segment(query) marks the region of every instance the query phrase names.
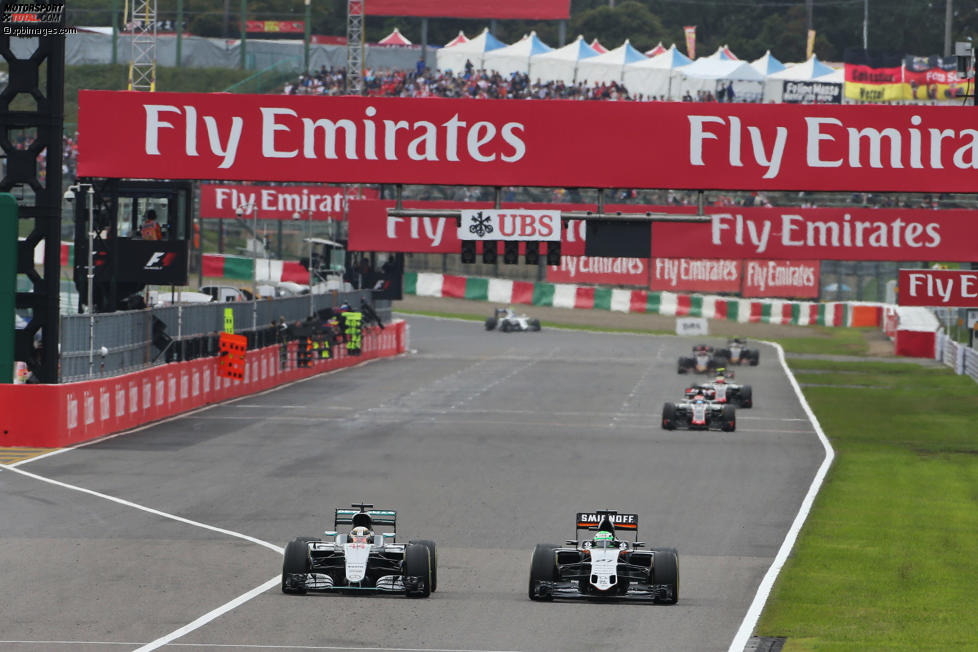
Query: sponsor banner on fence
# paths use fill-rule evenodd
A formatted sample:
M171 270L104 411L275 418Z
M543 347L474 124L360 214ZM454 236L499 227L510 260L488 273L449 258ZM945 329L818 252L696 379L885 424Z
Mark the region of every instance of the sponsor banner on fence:
M978 270L964 270L900 269L898 279L898 304L905 306L929 306L978 308Z
M978 249L974 246L976 230L974 212L964 210L801 208L737 208L732 211L707 209L712 221L700 224L657 223L653 225L652 254L661 257L684 257L760 259L852 260L905 261L936 260L978 262Z
M782 101L786 103L831 104L839 104L842 100L842 84L836 83L813 81L783 81Z
M759 261L749 260L744 262L745 267L743 284L741 294L745 297L817 298L819 294L819 261L800 261L778 260Z
M494 186L702 188L732 190L973 192L978 146L971 113L938 106L869 106L741 103L529 102L515 99L476 103L466 99L126 92L85 90L79 92L79 131L85 135L85 152L79 162L79 176L126 178L357 183L385 183ZM614 156L608 156L608 143L615 143Z
M305 25L304 21L289 21L267 20L263 21L255 20L249 20L245 22L247 33L280 33L303 34L305 30Z
M897 54L858 49L847 49L844 54L845 64L845 98L867 102L880 102L906 99L903 81L903 62L901 56Z
M703 292L738 292L741 287L741 264L740 260L726 259L658 258L652 258L651 290Z
M458 240L467 240L548 241L561 241L561 222L560 211L530 210L526 209L508 210L482 209L476 210L461 210L461 219L457 231Z
M455 0L448 2L441 0L369 0L363 4L366 15L379 16L399 16L447 18L506 19L565 20L570 18L570 0L494 0L490 3L483 0Z
M962 96L968 92L966 88L968 83L968 79L959 79L957 72L956 57L952 56L948 57L932 56L924 57L908 55L904 60L904 79L906 86L907 99L930 100L952 100Z
M649 280L648 259L619 257L617 258L576 256L563 255L560 266L547 266L546 281L553 283L578 283L602 285L619 285L646 286Z
M291 220L297 212L302 220L323 220L327 219L342 220L351 199L360 198L376 198L380 195L376 188L348 188L341 186L285 186L229 185L201 183L200 214L202 218L235 218L238 206L243 207L245 217L251 219L257 209L259 219Z

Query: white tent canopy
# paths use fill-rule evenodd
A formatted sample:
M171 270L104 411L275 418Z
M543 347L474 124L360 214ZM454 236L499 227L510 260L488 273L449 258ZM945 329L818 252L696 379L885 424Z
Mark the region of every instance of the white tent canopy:
M532 83L538 80L545 82L550 81L560 81L566 84L574 84L579 61L599 55L585 42L583 36L579 35L575 41L561 48L530 57L529 76Z
M627 40L620 46L606 53L579 62L576 81L583 81L590 85L601 83L618 82L622 81L622 74L625 65L629 63L648 60L646 56L636 49Z
M668 98L672 71L679 67L689 65L691 60L679 51L673 43L668 50L652 58L627 64L624 68L623 81L630 94L633 98L640 94L646 99L659 98Z
M440 48L437 52L437 67L441 70L449 69L458 72L464 71L466 62L470 60L475 69L482 69L485 54L489 51L505 47L503 43L490 34L487 27L477 36L465 42L449 47Z
M468 42L469 40L465 35L463 31L460 29L458 35L443 47L452 47L459 44Z
M785 65L771 54L769 49L763 56L750 63L751 66L765 77L785 70Z
M837 71L821 62L814 55L805 62L790 66L779 72L769 75L765 81L764 97L765 101L781 102L784 98L785 82L805 82L816 81L820 84L836 84L839 88L817 88L811 85L805 85L804 90L812 93L812 98L804 100L814 102L829 95L834 95L837 89L841 99L841 86L844 80L844 70ZM803 91L801 85L789 86L792 90Z
M747 63L739 60L729 60L711 57L699 59L691 64L675 69L672 74L670 97L674 99L680 99L688 92L695 100L699 91L710 92L717 98L721 83L724 88L732 87L734 91L734 99L742 101L760 101L763 95L764 85L764 76Z
M534 30L517 42L511 45L486 52L483 65L486 70L497 72L504 77L508 77L514 73L528 73L531 56L554 51L551 47L542 42Z

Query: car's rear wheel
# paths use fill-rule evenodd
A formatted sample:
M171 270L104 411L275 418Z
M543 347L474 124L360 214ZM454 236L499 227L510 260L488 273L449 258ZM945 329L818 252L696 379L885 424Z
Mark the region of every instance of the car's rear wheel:
M288 543L284 553L282 577L282 593L301 595L306 593L305 580L299 582L292 577L297 574L307 574L309 569L309 563L308 542L319 540L313 537L298 537Z
M407 597L414 597L425 598L430 596L432 583L431 578L431 562L428 548L423 545L417 544L412 545L410 543L405 549L405 575L422 578L422 587L419 589L406 591Z
M674 430L676 427L675 419L676 407L674 403L670 402L666 402L663 406L662 415L662 428L668 430Z
M735 406L727 404L723 406L721 429L726 432L731 432L736 430L736 425Z
M753 405L752 400L752 389L751 385L743 385L741 388L740 407L747 408L752 408Z
M485 329L488 331L494 330L497 324L497 320L494 316L486 319L485 324Z
M668 586L670 595L664 598L657 598L656 601L667 604L674 604L678 601L680 584L679 579L679 565L678 552L673 548L655 548L653 552L653 564L651 586Z
M431 571L431 576L430 587L431 592L435 592L437 588L437 555L435 542L430 540L411 540L408 545L414 545L414 544L423 546L428 549Z
M529 582L529 599L539 601L552 599L551 595L542 596L535 593L535 588L538 582L554 582L557 578L557 570L554 550L558 547L553 544L537 544L532 555Z
M511 324L507 321L503 321L499 326L499 330L503 332L510 332L511 328Z

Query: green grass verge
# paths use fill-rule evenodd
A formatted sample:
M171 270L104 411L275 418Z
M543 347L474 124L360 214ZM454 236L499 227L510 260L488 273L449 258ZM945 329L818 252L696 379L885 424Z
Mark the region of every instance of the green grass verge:
M818 650L921 650L976 649L978 611L973 608L978 569L973 560L978 531L978 439L974 420L978 410L978 388L972 380L941 368L923 368L915 364L834 362L796 359L789 361L801 383L866 385L870 387L806 387L805 394L838 454L790 558L778 580L756 631L761 636L787 636L786 652Z
M818 334L810 337L802 337L780 338L776 340L782 345L785 350L786 354L824 354L847 355L866 355L869 351L869 346L866 337L867 332L876 329L850 328L840 328L816 326L812 326L813 331Z

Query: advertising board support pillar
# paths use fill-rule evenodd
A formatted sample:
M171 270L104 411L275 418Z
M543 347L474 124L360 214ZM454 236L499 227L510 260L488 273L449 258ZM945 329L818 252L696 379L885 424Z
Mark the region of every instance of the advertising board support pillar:
M310 61L311 17L311 0L305 0L304 29L304 72L309 73Z
M499 185L494 188L494 208L498 211L501 207L501 191L502 189ZM494 276L499 279L500 271L500 267L499 258L497 254L494 263ZM492 246L498 246L497 243L493 242ZM484 242L482 246L486 246Z
M243 71L247 68L246 63L246 27L247 5L247 0L241 0L240 17L240 67Z
M426 61L428 48L428 18L422 18L421 27L421 60L427 65Z
M119 0L113 0L111 16L112 16L112 23L111 58L111 64L115 65L117 62L118 36L119 28L118 16L119 8Z
M14 330L11 326L15 318L17 260L18 207L15 198L10 193L1 193L0 198L0 322L6 325L0 329L0 384L10 384L14 381L15 337Z

